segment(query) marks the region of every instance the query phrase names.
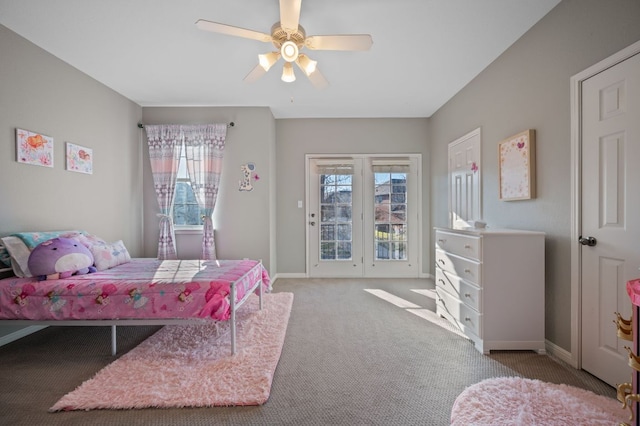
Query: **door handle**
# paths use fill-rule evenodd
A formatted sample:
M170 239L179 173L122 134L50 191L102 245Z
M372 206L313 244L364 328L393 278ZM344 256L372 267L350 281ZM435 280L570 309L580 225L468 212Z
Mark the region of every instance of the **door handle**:
M594 246L598 243L597 242L596 238L592 237L582 238L584 237L580 236L578 242L583 245L590 246Z

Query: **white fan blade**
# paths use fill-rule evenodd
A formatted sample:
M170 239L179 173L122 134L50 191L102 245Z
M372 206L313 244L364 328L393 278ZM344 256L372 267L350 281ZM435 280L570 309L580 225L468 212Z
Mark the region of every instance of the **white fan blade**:
M196 21L196 26L201 30L213 32L256 40L264 42L272 42L272 37L268 34L256 31L233 26L210 21L199 19L201 20Z
M315 87L320 90L326 88L329 84L325 77L322 74L318 68L316 67L315 71L307 76L313 85Z
M280 24L283 30L288 33L290 32L292 33L298 30L301 6L301 0L279 0L280 8Z
M265 75L267 71L259 64L251 70L243 80L248 83L253 83L264 75Z
M352 35L324 35L310 36L306 38L305 43L306 47L313 50L332 50L355 51L360 51L369 50L373 43L371 35L365 34L356 34Z
M318 89L323 89L328 86L328 82L316 66L314 66L314 70L311 72L309 74L301 62L299 58L295 62L299 68L309 79L312 84Z

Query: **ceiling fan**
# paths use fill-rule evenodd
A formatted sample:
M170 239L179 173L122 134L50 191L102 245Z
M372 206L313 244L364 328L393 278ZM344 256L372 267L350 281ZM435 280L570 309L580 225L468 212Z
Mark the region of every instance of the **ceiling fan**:
M285 61L281 79L286 82L295 82L295 76L292 64L295 63L309 79L315 87L321 89L327 86L328 82L320 72L315 61L300 51L304 48L314 50L366 51L370 49L373 43L371 35L365 34L331 35L323 35L307 36L303 27L299 25L301 5L301 0L279 0L280 10L280 21L273 24L270 34L206 20L200 19L196 22L196 26L202 30L251 39L272 44L278 50L259 55L259 63L243 80L247 82L254 82L265 74L282 57Z

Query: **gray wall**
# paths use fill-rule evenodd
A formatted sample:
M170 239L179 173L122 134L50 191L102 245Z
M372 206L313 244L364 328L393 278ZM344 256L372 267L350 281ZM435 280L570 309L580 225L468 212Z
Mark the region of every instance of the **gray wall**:
M142 192L141 153L138 131L135 127L143 112L140 107L0 25L0 183L0 236L22 231L82 229L111 241L122 239L133 256L142 256ZM15 128L22 128L54 137L54 167L50 168L16 163ZM94 156L94 171L92 175L65 171L65 141L92 148ZM13 329L0 327L0 337Z
M429 229L429 151L427 141L427 118L402 119L285 119L276 121L277 144L276 151L279 166L277 172L277 232L278 272L283 273L305 273L305 233L306 225L305 210L297 208L297 200L305 200L305 154L341 153L350 154L391 153L422 153L423 180L422 191L423 231ZM423 241L423 268L428 272L431 254L429 237Z
M272 276L278 272L274 250L275 241L275 121L270 109L262 107L249 108L189 107L144 107L141 118L145 124L194 124L235 122L235 127L228 127L219 192L212 220L216 231L216 245L218 259L254 258L262 260ZM156 257L159 230L157 214L159 209L155 196L147 149L143 153L144 195L145 214L144 219L144 251L146 257ZM193 258L192 253L200 257L201 234L176 235L179 258ZM254 183L254 189L249 192L240 192L238 188L241 177L240 166L248 162L255 163L259 180ZM141 135L146 139L145 131L140 131Z
M570 350L570 284L571 280L570 261L571 240L570 181L570 77L640 39L640 2L636 0L564 0L467 86L429 119L429 139L431 148L432 216L434 226L447 226L447 203L439 202L447 191L447 144L477 127L482 129L483 218L490 226L538 230L546 232L546 338L566 350ZM506 202L498 200L497 142L530 127L537 131L537 198L528 201Z

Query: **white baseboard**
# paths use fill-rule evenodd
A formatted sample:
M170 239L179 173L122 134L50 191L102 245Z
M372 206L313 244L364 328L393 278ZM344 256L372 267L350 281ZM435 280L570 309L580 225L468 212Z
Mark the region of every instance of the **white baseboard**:
M11 333L4 336L0 337L0 346L2 346L12 342L28 335L34 333L47 327L48 326L29 326Z
M566 363L574 368L578 368L573 361L572 356L570 352L558 346L549 340L545 340L545 343L547 354L556 358Z
M304 273L277 273L275 277L273 279L274 283L278 278L284 278L282 279L290 278L294 278L298 279L303 278L308 278L308 276Z

